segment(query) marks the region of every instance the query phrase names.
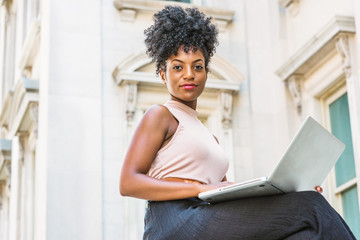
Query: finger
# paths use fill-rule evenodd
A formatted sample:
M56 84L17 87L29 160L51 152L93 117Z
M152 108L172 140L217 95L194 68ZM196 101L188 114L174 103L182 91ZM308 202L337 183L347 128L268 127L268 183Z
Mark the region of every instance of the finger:
M317 192L322 193L323 192L323 188L320 186L316 186L315 189Z

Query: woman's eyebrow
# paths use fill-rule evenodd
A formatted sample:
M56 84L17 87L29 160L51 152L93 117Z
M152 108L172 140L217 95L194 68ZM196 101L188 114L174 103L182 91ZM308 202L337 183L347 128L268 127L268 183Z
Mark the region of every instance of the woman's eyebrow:
M198 59L192 62L196 63L195 62L203 61L203 59Z
M175 59L170 62L172 62L176 61L181 63L185 63L184 62L178 59Z
M176 62L184 63L184 61L177 59L175 59L170 62L178 61ZM203 61L203 59L196 59L198 60L194 60L193 63L201 61Z

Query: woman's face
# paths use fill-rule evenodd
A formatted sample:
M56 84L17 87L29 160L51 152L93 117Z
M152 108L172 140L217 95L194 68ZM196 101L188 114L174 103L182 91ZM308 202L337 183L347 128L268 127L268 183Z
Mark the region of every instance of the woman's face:
M171 55L166 63L166 71L160 69L160 75L163 81L166 85L169 92L172 100L180 101L189 106L195 109L196 108L197 98L200 96L204 89L207 78L207 72L205 68L205 60L202 52L198 50L194 52L191 50L186 53L181 47L176 55Z

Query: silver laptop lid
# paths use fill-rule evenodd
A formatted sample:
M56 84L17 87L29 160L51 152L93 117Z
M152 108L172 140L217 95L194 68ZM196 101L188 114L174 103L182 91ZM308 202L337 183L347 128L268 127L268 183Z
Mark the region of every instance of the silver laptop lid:
M346 146L311 117L307 117L302 126L291 142L280 161L268 179L271 183L285 192L301 191L308 190L314 190L314 186L320 186L344 150Z

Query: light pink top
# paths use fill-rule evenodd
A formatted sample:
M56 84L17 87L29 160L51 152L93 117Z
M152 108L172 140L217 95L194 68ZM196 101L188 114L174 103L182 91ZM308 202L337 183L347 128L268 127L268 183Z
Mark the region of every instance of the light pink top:
M147 174L152 177L160 179L168 177L173 177L196 180L208 184L220 182L226 174L229 164L224 152L208 129L197 118L198 114L195 110L177 101L170 100L164 104L178 121L179 123L178 127L168 144L159 150Z

